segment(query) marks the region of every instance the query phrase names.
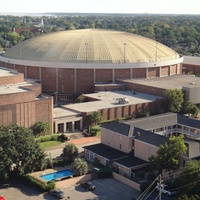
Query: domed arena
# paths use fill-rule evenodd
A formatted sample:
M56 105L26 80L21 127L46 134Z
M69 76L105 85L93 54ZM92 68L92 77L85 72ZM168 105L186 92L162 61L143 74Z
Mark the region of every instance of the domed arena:
M146 79L156 77L170 76L176 74L181 74L183 58L177 53L168 47L151 39L130 33L110 30L88 29L76 30L62 31L39 36L19 43L7 50L4 54L0 56L0 60L1 66L23 72L26 78L37 80L41 82L42 86L42 92L52 95L56 94L66 98L84 93L90 93L95 91L95 84L112 84L125 79L143 78Z

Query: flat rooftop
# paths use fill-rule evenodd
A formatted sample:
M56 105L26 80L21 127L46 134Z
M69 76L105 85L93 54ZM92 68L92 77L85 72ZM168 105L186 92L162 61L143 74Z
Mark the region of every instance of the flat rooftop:
M132 91L102 91L104 92L100 92L89 94L88 94L83 95L97 100L95 101L80 103L72 104L63 106L64 108L80 112L92 112L97 111L103 109L113 108L116 107L120 107L124 105L131 105L143 103L152 102L162 97L147 94L141 93L138 92L134 94ZM128 98L129 102L130 103L118 103L116 99L118 98Z
M160 77L145 79L136 79L124 80L123 82L135 83L143 85L147 85L153 87L167 89L182 89L183 87L187 87L191 88L200 87L200 78L195 76L196 75L171 75L173 76Z
M5 94L3 95L17 93L26 92L30 89L27 88L27 89L24 87L33 85L32 83L24 82L16 84L1 85L0 88L0 95Z
M53 117L55 118L59 118L73 116L81 113L78 112L69 110L68 110L64 108L60 107L61 108L54 108L53 111Z
M184 56L183 59L183 64L189 64L196 65L200 65L200 57L190 56Z
M3 68L0 67L0 77L8 76L12 76L17 74L19 73L15 70L8 69L10 70Z

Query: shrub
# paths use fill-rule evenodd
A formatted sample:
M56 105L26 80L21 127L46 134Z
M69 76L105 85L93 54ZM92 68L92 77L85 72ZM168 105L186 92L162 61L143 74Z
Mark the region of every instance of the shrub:
M100 127L98 126L94 126L96 127L91 127L90 133L92 136L96 136L99 131L100 133Z
M57 139L57 140L61 142L65 142L69 140L69 139L66 135L62 134L58 136Z
M104 168L100 169L100 171L98 173L98 177L101 178L112 178L113 177L112 173L112 169L110 168Z
M36 179L29 175L26 175L22 176L22 178L26 184L27 184L34 187L35 188L43 192L46 192L51 190L55 188L55 182L53 181L47 182L49 183L44 183Z
M35 142L36 141L40 143L50 141L56 141L65 142L69 140L69 139L66 135L62 134L52 134L50 135L42 136L35 138Z
M61 159L57 160L59 159L54 159L53 162L53 166L57 166L60 167L65 166L66 162L65 159Z

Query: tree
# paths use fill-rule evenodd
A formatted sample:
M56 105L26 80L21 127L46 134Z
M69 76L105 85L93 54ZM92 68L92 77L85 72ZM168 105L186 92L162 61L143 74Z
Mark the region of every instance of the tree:
M102 119L101 114L101 113L97 111L93 112L89 115L90 124L92 125L96 125L100 123L101 121L101 117Z
M168 110L168 111L175 112L180 112L183 102L184 102L184 97L183 99L184 94L183 94L182 90L176 89L169 89L166 91L166 95L165 99L167 104Z
M199 108L193 103L189 101L185 103L187 104L184 105L184 111L187 115L188 113L190 117L190 115L193 117L197 117L197 116L199 112Z
M10 125L8 126L1 126L0 129L0 180L5 181L10 177L14 175L18 176L24 174L29 173L35 170L42 170L42 169L45 165L46 159L46 155L43 150L39 147L38 143L35 142L34 137L31 130L17 125Z
M39 135L37 134L41 135L44 135L50 131L50 126L48 122L44 122L40 121L38 123L37 121L33 129L35 135Z
M74 171L74 173L78 176L80 176L86 174L88 171L88 167L87 163L84 158L76 158L72 164L72 171Z
M161 173L163 169L169 172L172 170L178 169L180 165L179 161L180 155L185 153L187 149L186 145L184 143L184 137L185 136L181 135L177 137L175 136L173 136L169 138L169 142L162 145L159 148L156 156L152 155L149 157L150 165L151 168L156 169Z
M191 160L187 162L185 168L184 166L183 171L179 178L175 181L178 183L178 188L180 185L180 193L183 194L190 196L193 195L200 195L200 175L199 171L200 167L200 161L195 160ZM186 187L183 187L184 186Z
M71 161L70 162L74 161L74 160L78 154L78 149L75 144L71 143L70 143L66 144L66 145L63 150L63 157L65 157L67 161Z

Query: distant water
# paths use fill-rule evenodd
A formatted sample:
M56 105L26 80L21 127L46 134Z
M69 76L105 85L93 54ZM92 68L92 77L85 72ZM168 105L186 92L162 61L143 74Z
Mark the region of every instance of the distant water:
M1 13L0 11L0 16L4 16L2 15L6 16L4 15L17 16L27 16L36 17L39 16L37 17L44 16L55 16L53 14L47 13Z

